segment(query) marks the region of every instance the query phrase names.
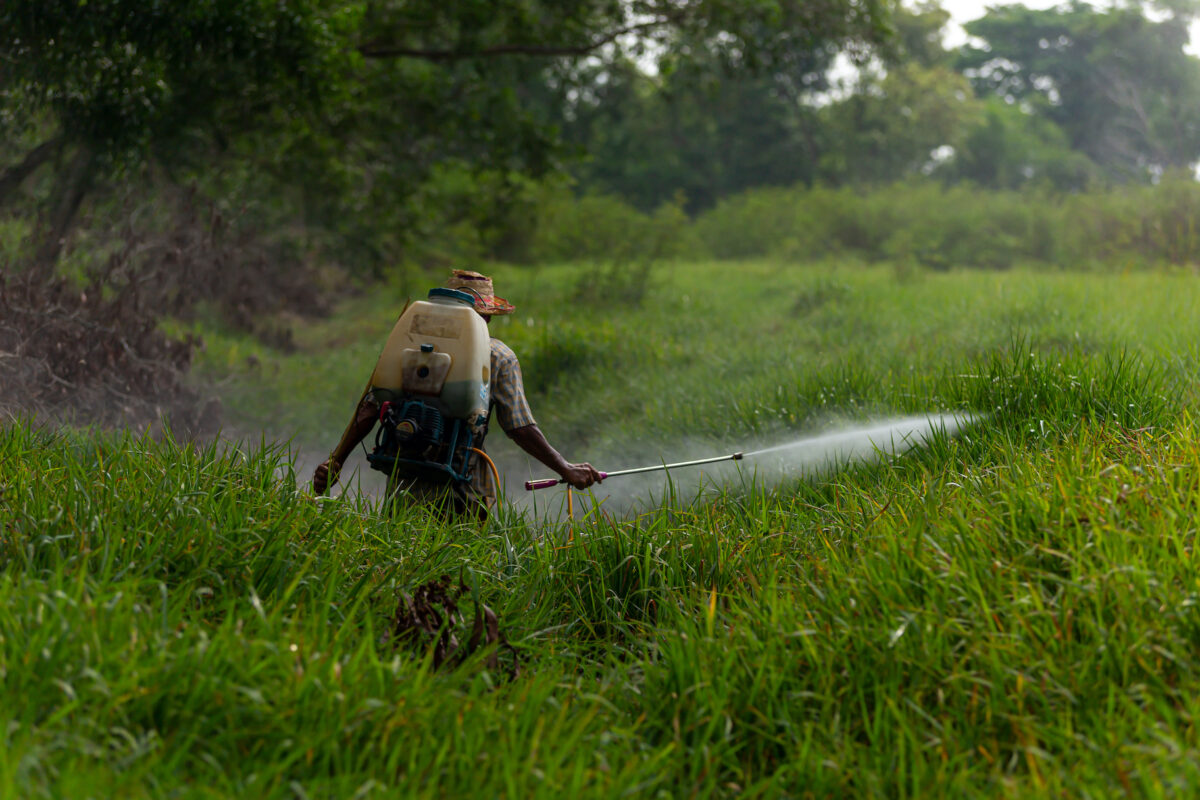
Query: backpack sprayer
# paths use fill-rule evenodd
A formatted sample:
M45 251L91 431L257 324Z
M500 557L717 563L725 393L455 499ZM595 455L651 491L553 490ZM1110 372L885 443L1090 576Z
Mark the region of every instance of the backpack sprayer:
M367 456L371 467L391 476L460 483L472 480L477 455L488 460L481 447L489 412L490 340L485 321L475 312L473 296L456 290L437 288L430 290L428 300L412 302L401 315L389 337L372 376L369 389L380 406L380 425L373 452Z
M745 455L741 452L708 458L669 464L640 467L608 472L600 472L601 479L657 471L668 471L672 469L695 466L726 461L741 461ZM525 486L526 490L530 491L547 488L566 483L565 479L551 479L545 479L526 481Z

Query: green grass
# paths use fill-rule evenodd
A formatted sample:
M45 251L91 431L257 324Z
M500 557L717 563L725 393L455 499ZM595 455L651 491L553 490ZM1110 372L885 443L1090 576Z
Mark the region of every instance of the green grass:
M704 265L674 267L638 310L573 305L568 272L498 270L499 290L521 309L495 330L521 354L543 427L581 458L628 442L696 437L719 443L888 413L969 409L989 416L963 435L896 458L778 485L735 485L700 503L670 502L623 522L595 516L569 527L505 511L484 528L439 523L414 510L388 520L353 498L319 502L296 490L287 452L267 446L196 449L119 435L44 432L14 423L0 429L0 787L8 797L777 796L1088 796L1190 794L1200 779L1196 716L1200 711L1200 575L1194 551L1200 493L1200 427L1194 419L1196 338L1188 326L1200 289L1177 275L943 274L912 280L881 269ZM205 372L232 376L225 387L238 423L319 438L341 428L399 305L394 297L363 298L300 334L301 352L285 357L210 330ZM523 657L523 675L511 683L476 657L452 671L433 671L428 653L378 643L400 593L438 575L462 573L494 610Z

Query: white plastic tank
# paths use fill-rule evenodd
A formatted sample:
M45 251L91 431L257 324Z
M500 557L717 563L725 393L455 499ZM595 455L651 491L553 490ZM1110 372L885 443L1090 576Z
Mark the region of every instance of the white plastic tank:
M397 399L406 395L438 400L446 416L467 420L472 424L481 424L487 417L490 395L490 338L486 322L474 309L472 295L450 289L436 288L429 291L429 300L412 302L395 324L372 375L371 388L378 400Z

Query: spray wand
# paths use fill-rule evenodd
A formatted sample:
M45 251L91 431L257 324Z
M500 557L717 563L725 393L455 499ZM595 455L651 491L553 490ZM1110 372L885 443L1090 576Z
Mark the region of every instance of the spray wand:
M601 480L612 477L656 471L663 471L678 468L695 466L725 461L738 461L743 459L743 452L737 452L731 454L697 460L634 468L610 472L600 472ZM544 479L527 481L524 487L529 491L552 487L567 482L563 479L548 478Z

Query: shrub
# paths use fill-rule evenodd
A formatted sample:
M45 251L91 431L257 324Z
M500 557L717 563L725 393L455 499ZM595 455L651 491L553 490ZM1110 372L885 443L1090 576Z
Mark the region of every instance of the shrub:
M1006 269L1019 262L1061 265L1125 265L1130 261L1183 265L1200 263L1200 185L1188 175L1169 176L1156 186L1121 187L1084 194L1064 195L1035 190L1021 192L985 190L962 183L951 187L932 180L912 181L869 189L810 187L757 189L726 199L694 221L694 236L710 256L720 259L771 257L787 261L810 261L829 255L850 254L866 260L904 261L936 269L960 267Z

